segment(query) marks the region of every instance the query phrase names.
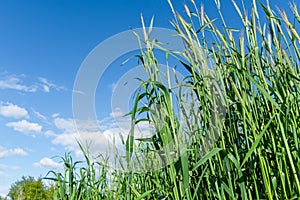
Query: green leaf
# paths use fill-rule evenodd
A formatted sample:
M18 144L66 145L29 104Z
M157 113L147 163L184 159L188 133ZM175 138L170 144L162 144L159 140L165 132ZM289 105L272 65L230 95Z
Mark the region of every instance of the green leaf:
M150 190L149 190L145 192L140 196L136 199L139 200L140 200L146 197L151 194L154 190L154 189Z
M196 170L200 165L204 164L207 160L211 158L223 149L219 148L215 148L211 150L211 151L201 158L201 160L196 163L192 171Z
M280 110L280 108L278 104L278 103L275 102L275 101L265 89L258 83L257 82L254 78L247 73L245 73L247 76L256 86L269 101L276 107L276 109Z
M275 117L276 115L274 114L264 128L258 136L248 152L247 153L242 163L241 168L244 165L251 155L255 150L260 141L267 129L270 125L272 121Z

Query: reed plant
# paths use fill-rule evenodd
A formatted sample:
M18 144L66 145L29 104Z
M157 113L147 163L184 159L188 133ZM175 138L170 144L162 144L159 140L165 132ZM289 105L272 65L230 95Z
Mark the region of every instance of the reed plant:
M142 19L144 31L142 35L137 35L140 43L145 45L138 57L148 75L148 80L142 80L131 113L132 128L125 142L127 152L126 157L127 169L133 168L132 158L135 154L144 155L143 159L163 167L151 171L141 167L139 171L122 171L107 167L104 158L98 160L90 157L86 148L81 147L86 159L85 167L77 168L78 162L73 162L71 156L67 154L63 160L65 164L65 173L52 172L56 187L55 199L238 199L300 199L300 70L299 33L300 17L296 4L289 4L293 15L287 15L285 11L278 9L274 11L268 3L263 4L259 1L253 0L251 10L245 10L232 1L243 25L241 28L228 27L220 9L221 1L215 0L222 26L215 25L215 19L210 19L202 7L198 10L198 5L192 0L188 5L184 4L185 16L175 12L172 3L168 1L174 16L172 23L177 36L183 41L185 47L180 53L165 48L155 39L151 40L151 27L147 30ZM170 74L176 73L170 62L170 68L164 76L160 76L158 63L162 63L155 54L155 48L161 49L166 55L164 62L168 64L169 56L175 58L186 75L182 81L177 80L176 90L170 83ZM153 137L135 139L134 126L145 121L153 125ZM164 77L168 82L161 81Z

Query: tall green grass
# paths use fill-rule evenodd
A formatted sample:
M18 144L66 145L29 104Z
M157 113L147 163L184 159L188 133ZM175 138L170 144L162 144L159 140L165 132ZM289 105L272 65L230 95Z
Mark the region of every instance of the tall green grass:
M193 0L189 5L184 5L185 15L183 16L174 11L172 4L168 1L174 16L173 26L177 33L176 37L181 38L186 48L181 52L174 52L162 48L158 42L150 39L151 30L146 30L143 20L144 34L138 37L139 41L146 44L146 48L141 48L140 60L148 74L149 80L141 80L141 86L136 95L135 103L130 113L133 127L125 142L126 149L127 169L133 167L132 158L137 152L154 165L166 166L155 170L121 171L108 167L104 158L100 159L91 158L87 150L80 146L86 158L83 165L73 161L71 156L67 154L63 159L65 166L65 173L51 172L51 179L55 181L56 188L55 199L225 199L300 199L300 193L300 68L300 54L299 50L300 38L296 28L300 26L300 17L296 5L291 4L293 19L288 19L287 14L281 10L273 11L269 4L263 5L258 1L252 0L252 9L247 11L233 3L244 27L235 29L227 26L221 11L219 16L223 26L215 26L215 19L210 19L201 6L200 10ZM162 63L155 54L154 48L165 50L167 62L169 56L173 56L181 63L180 67L186 70L186 76L180 83L178 80L176 90L170 86L170 77L173 72L172 67L164 77L160 76L158 63ZM135 141L134 126L143 120L154 125L153 137L141 139L138 147ZM220 2L216 0L216 6L220 12ZM167 84L163 83L162 78L167 79ZM178 115L179 110L182 116Z

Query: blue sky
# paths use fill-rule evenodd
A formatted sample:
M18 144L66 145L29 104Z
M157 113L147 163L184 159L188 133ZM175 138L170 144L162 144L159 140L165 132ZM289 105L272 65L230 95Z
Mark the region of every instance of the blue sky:
M6 194L11 184L25 175L30 175L43 178L50 169L60 169L59 159L54 156L63 156L64 152L73 151L75 156L80 157L75 139L76 131L73 120L72 107L72 97L74 81L82 63L88 55L99 43L116 34L141 26L140 16L142 12L147 24L153 15L155 17L154 26L158 27L171 28L168 21L172 19L172 14L166 1L162 0L123 1L119 0L106 1L92 0L88 1L70 0L45 0L41 1L33 0L24 1L18 0L0 1L0 195ZM119 68L121 63L127 56L123 56L114 62L112 67L103 76L97 89L96 99L104 103L96 105L98 119L101 125L101 132L111 135L115 129L113 119L125 113L117 108L113 111L110 106L110 98L115 85L119 78L126 72L126 68ZM240 24L235 20L237 16L229 0L221 4L225 17L229 18L228 23L233 26ZM216 17L216 9L212 0L203 1L207 13ZM180 12L184 14L183 1L174 1L174 7ZM129 64L136 65L137 63L129 62ZM101 138L98 144L102 143Z

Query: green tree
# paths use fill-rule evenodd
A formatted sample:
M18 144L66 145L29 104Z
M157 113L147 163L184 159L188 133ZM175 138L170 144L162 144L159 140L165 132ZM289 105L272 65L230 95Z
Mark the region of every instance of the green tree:
M41 178L38 178L36 181L32 176L26 177L23 176L21 180L16 182L12 184L8 194L9 198L10 197L14 200L42 200L53 199L53 189L54 188L45 186Z

